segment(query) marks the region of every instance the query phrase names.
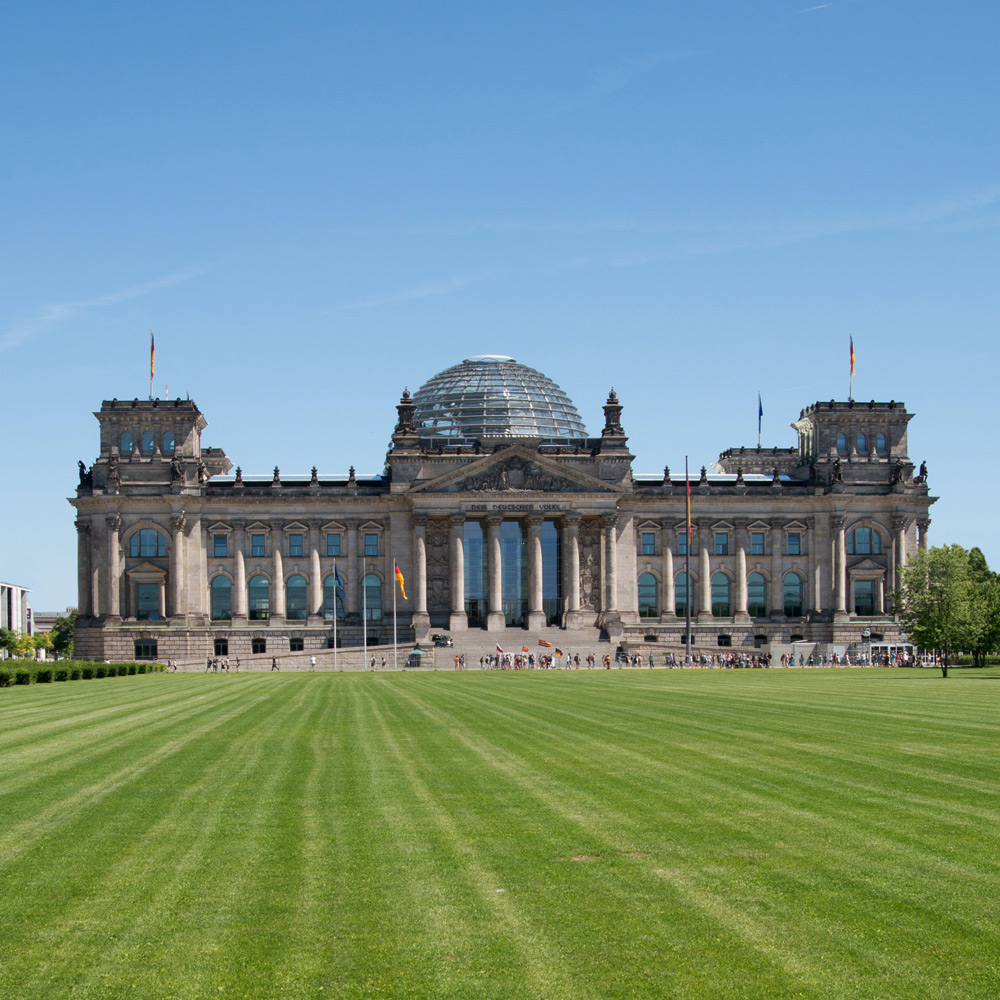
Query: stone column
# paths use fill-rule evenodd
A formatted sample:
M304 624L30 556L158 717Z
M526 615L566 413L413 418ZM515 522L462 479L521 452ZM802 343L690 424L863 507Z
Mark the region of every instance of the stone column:
M272 581L270 596L270 619L284 618L286 610L283 568L282 544L284 539L283 526L282 522L272 522L271 527L272 555L273 562Z
M771 563L772 592L772 617L783 618L785 605L784 598L784 586L783 577L784 573L783 560L784 533L782 529L783 521L773 519L770 523Z
M83 617L89 616L93 613L94 605L92 601L90 565L90 524L78 518L75 523L78 534L78 616Z
M309 624L318 624L322 623L323 601L323 586L319 547L319 532L320 522L316 520L309 520L310 566L308 592L309 596L308 605Z
M698 619L698 623L711 622L713 618L712 611L711 588L711 571L709 550L706 537L711 534L699 525L699 538L701 545L699 556L700 594Z
M361 611L360 604L358 546L358 533L359 519L349 517L346 521L347 543L347 569L346 592L347 598L345 610L345 615L359 616Z
M502 546L501 541L502 513L489 513L486 518L487 532L487 564L488 600L487 631L502 631L506 626L502 602Z
M566 629L579 627L582 622L582 615L580 605L580 556L579 533L581 515L572 512L564 515L563 524L565 529L564 542L564 591L567 601L563 625Z
M411 517L414 557L415 578L414 583L414 610L411 616L411 623L414 630L415 641L427 640L429 632L429 617L427 609L427 570L426 537L427 514L422 512L414 512Z
M468 626L468 619L465 606L464 567L464 532L465 514L460 512L449 515L452 527L451 546L451 568L450 591L451 602L450 631L466 630Z
M166 619L166 584L164 580L161 580L158 586L158 611L161 619Z
M737 621L746 622L750 621L748 610L748 596L746 550L741 540L736 552L736 600L735 617Z
M877 614L885 614L885 595L884 576L880 576L876 579L875 596L875 610Z
M541 515L532 515L527 518L528 532L528 584L529 588L528 629L535 630L545 627L546 619L543 607L543 573L541 531L542 519Z
M921 552L926 551L928 546L927 541L929 526L931 522L930 519L921 519L917 521L918 535L918 547Z
M120 543L119 534L122 524L121 516L117 513L106 518L107 534L107 549L108 577L106 615L113 618L121 617L120 596Z
M170 565L171 593L171 605L170 610L171 616L177 618L184 615L184 571L185 567L184 552L186 517L183 511L171 518L172 543Z
M233 618L242 622L247 621L247 584L245 564L245 546L246 542L245 523L241 520L237 520L234 526L235 565L233 603Z
M664 600L661 606L661 617L666 616L674 617L676 613L676 601L673 556L672 549L668 544L664 544L663 564Z
M104 584L103 578L105 574L103 553L106 548L102 541L103 537L99 517L94 517L89 526L90 546L89 553L91 611L94 616L102 615L105 604L105 596L102 591Z
M835 538L835 606L834 612L835 620L846 620L847 614L846 517L842 516L836 516L831 519L831 526L834 532Z
M618 513L604 514L603 520L605 543L605 592L604 611L612 613L616 613L618 609L617 548L617 535Z
M892 527L894 535L895 551L895 576L894 585L897 590L902 582L902 571L906 564L906 535L907 519L903 516L895 516L892 520Z

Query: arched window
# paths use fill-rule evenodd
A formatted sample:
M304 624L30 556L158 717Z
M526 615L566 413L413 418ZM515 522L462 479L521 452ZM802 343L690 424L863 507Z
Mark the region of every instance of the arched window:
M711 579L712 613L714 617L728 617L730 613L730 580L724 573L716 573Z
M784 614L789 617L801 617L803 613L802 596L802 579L795 573L788 573L784 578Z
M748 577L747 590L747 609L750 616L755 617L767 617L766 581L763 575L759 573L753 573Z
M154 450L154 438L152 432L146 431L141 436L141 442L140 446L142 454L152 454Z
M133 448L133 441L132 434L126 431L122 433L120 439L119 450L122 455L131 455Z
M300 575L294 575L286 582L286 620L305 620L307 616L307 587L306 580Z
M848 453L847 440L846 435L842 432L838 432L836 442L837 453L842 456L846 456Z
M175 438L174 433L170 431L166 431L163 435L162 444L162 451L164 455L173 455L175 448Z
M228 577L219 575L212 580L210 589L211 607L210 616L213 621L231 620L232 614L231 583Z
M882 553L882 545L881 538L877 530L866 526L859 526L847 534L847 553L853 555L877 555Z
M380 621L382 617L382 582L376 574L369 574L364 578L365 600L365 613L367 621Z
M876 435L876 451L879 456L887 456L888 452L888 445L886 436L883 432Z
M159 557L165 557L166 553L165 538L161 533L153 529L140 529L131 536L129 547L129 556L134 557L152 558Z
M654 618L658 616L658 583L655 577L649 573L644 573L639 576L638 583L638 610L640 618Z
M342 621L345 616L343 597L336 585L336 577L331 573L324 581L323 600L323 611L324 619L329 621L333 619L335 610L338 621Z
M685 573L679 573L675 580L675 613L681 617L686 617L688 607L691 605L692 592L692 588Z
M248 591L248 619L253 620L269 620L269 582L264 576L258 575L249 580Z
M859 454L868 454L868 442L867 435L863 432L858 431L856 439L856 449Z

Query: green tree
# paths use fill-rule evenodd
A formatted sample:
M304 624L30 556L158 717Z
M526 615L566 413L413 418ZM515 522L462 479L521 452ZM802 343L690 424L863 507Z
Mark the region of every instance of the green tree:
M15 655L18 637L17 633L7 628L0 628L0 649L5 649L10 656Z
M73 657L73 635L78 611L74 610L66 616L57 619L50 633L53 649L60 657Z
M34 636L26 633L22 633L17 636L15 647L16 655L25 658L32 658L36 649L36 641Z
M917 554L903 570L902 583L896 597L896 607L912 641L923 650L940 650L942 654L942 676L947 677L950 656L954 651L971 647L975 627L974 600L975 582L968 552L958 545L935 547Z
M968 553L972 590L971 627L969 645L976 667L985 665L987 655L1000 648L1000 576L990 571L981 550L973 548Z

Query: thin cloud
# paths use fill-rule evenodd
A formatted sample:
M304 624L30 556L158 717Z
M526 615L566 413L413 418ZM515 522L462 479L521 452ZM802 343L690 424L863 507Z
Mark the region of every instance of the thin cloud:
M343 304L338 308L342 310L357 310L412 300L443 296L456 292L471 285L500 279L511 273L509 269L494 269L471 273L455 275L441 280L414 286L374 298Z
M76 318L87 313L141 297L155 291L180 284L204 273L210 269L210 265L204 265L157 278L137 285L92 298L42 305L32 317L11 327L0 336L0 351L16 347L46 332L56 325Z
M801 9L795 12L797 14L801 14L821 10L827 8L832 7L834 3L825 3Z

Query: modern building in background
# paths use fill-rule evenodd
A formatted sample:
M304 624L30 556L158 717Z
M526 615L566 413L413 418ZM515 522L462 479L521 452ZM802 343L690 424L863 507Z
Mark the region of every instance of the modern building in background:
M387 643L424 641L435 631L485 630L516 649L531 639L573 632L574 649L599 640L681 644L689 607L695 645L752 648L798 640L845 643L899 636L888 601L908 557L927 544L930 504L925 467L916 470L906 447L910 414L901 402L816 402L798 414L796 448L731 448L692 475L690 533L684 472L635 475L616 394L607 397L601 434L589 436L572 401L551 379L509 357L474 356L434 376L411 397L403 392L383 474L297 477L246 477L221 451L200 445L206 420L192 400L110 400L100 406L100 453L89 470L80 462L80 484L73 499L78 533L79 613L75 638L77 655L99 659L279 653L332 646ZM405 599L398 589L393 622L394 567L405 579Z
M5 628L20 634L33 634L35 629L32 620L32 613L28 599L31 589L13 584L0 582L0 628Z

